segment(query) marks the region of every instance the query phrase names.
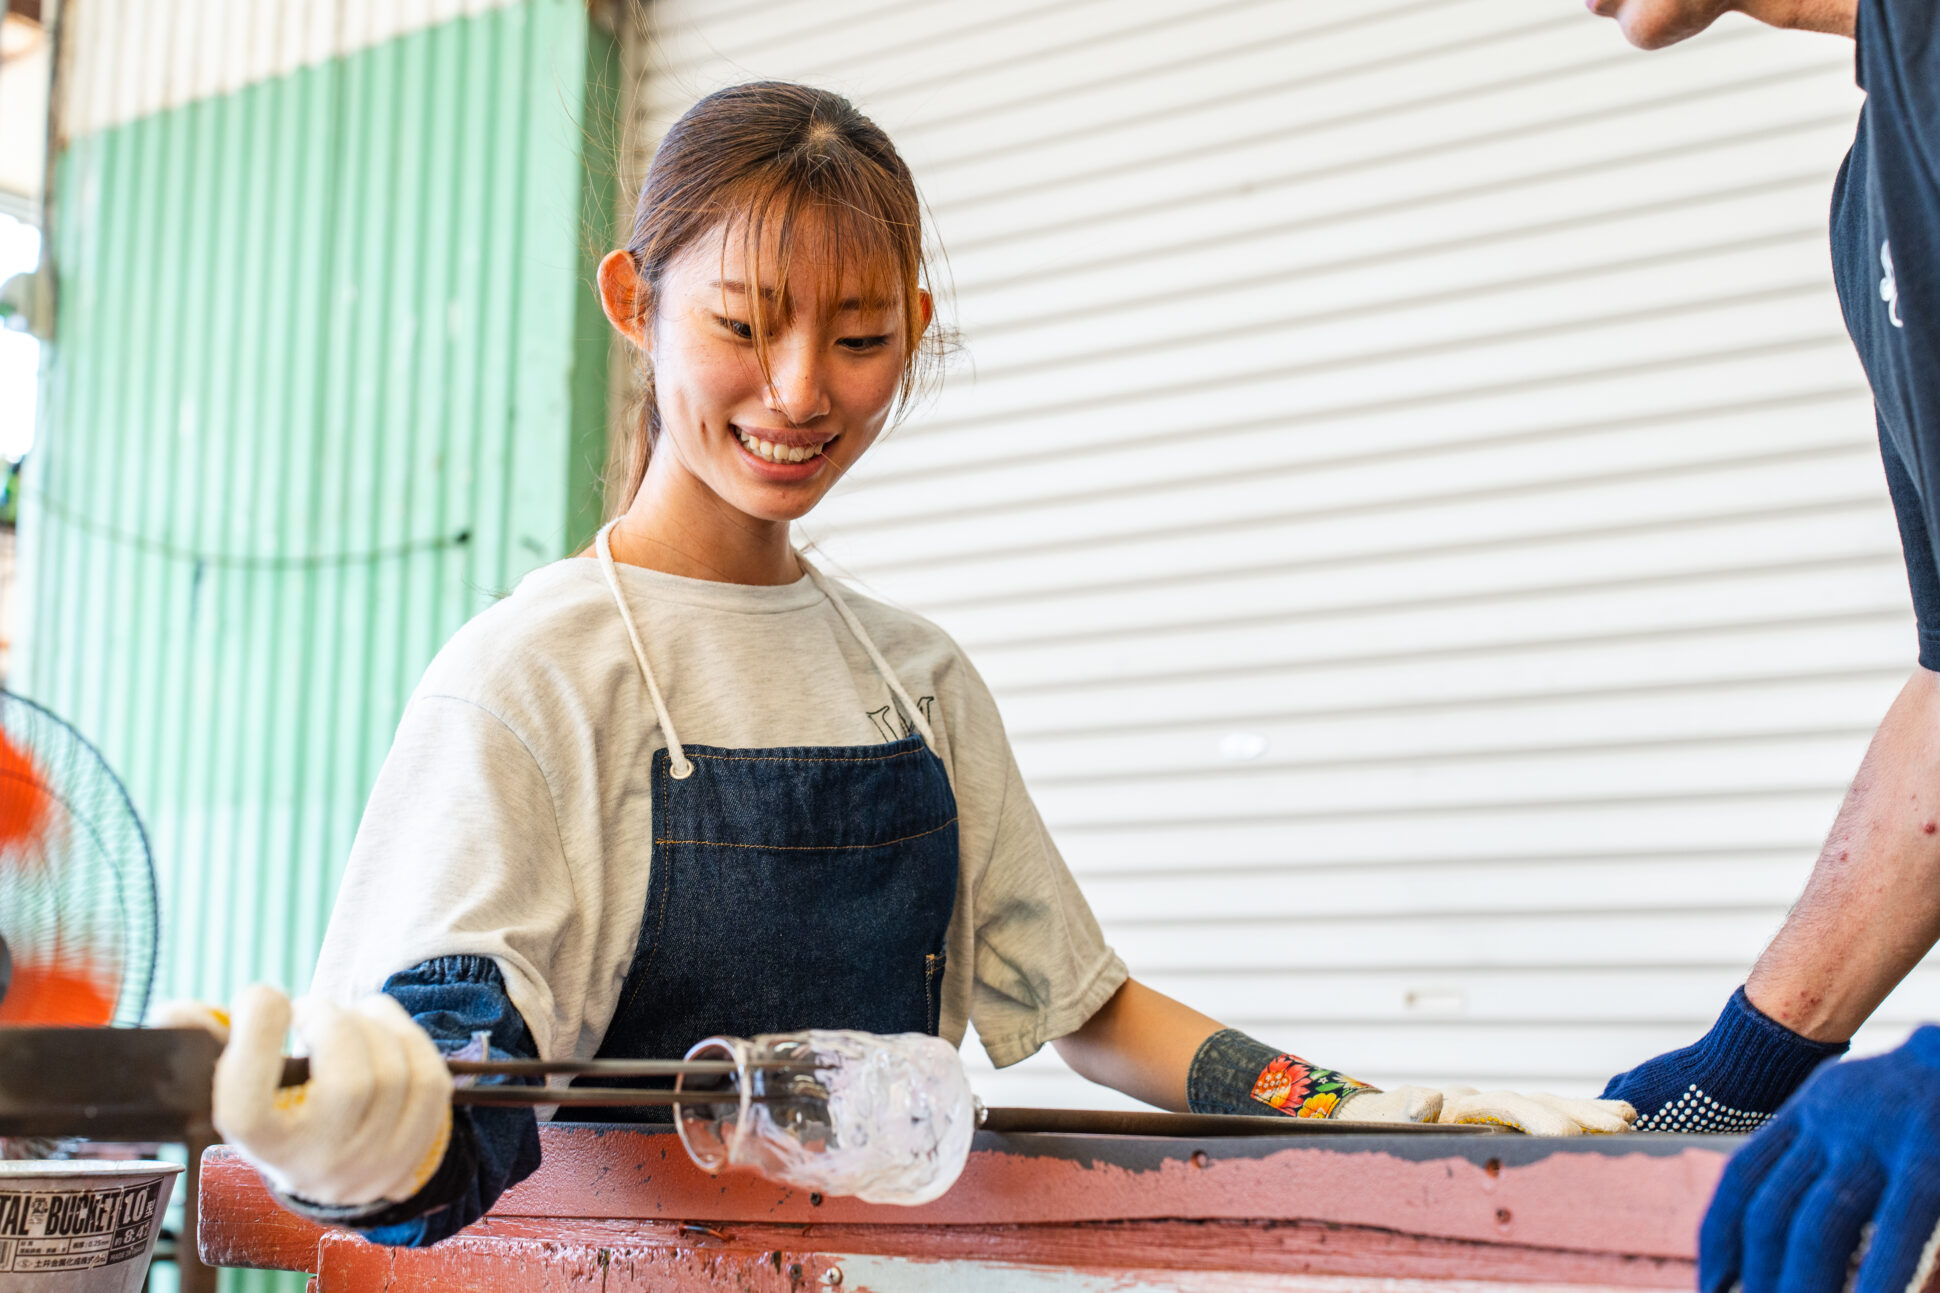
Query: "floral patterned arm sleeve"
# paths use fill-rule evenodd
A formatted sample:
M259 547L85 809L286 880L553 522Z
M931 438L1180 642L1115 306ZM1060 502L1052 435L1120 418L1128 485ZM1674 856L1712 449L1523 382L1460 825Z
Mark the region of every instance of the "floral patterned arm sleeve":
M1227 1029L1213 1034L1200 1046L1189 1071L1187 1088L1189 1108L1195 1113L1258 1115L1277 1113L1293 1117L1322 1118L1334 1116L1342 1102L1354 1094L1377 1092L1378 1088L1271 1047L1239 1031Z

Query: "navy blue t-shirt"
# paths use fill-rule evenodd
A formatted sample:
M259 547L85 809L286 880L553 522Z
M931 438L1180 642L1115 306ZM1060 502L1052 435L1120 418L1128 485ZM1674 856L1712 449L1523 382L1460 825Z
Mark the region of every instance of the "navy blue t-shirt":
M1940 561L1934 542L1940 535L1940 444L1940 26L1936 22L1937 0L1861 0L1857 24L1857 79L1867 96L1855 138L1834 190L1831 221L1834 271L1843 313L1874 392L1882 456L1899 525L1919 629L1920 664L1940 671Z

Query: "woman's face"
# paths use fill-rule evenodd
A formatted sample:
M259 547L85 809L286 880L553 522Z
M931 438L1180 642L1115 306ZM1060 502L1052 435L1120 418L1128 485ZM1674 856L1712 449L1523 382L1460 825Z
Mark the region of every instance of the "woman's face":
M685 249L670 265L650 305L653 320L640 340L651 356L662 429L653 457L684 469L730 506L756 520L787 523L806 514L874 442L884 425L902 377L906 352L899 299L870 299L856 274L836 282L817 272L810 239L797 240L790 276L791 300L776 300L772 285L762 284L738 229L725 228ZM765 378L752 339L753 294L764 293L768 372ZM926 324L930 308L926 293L920 307Z

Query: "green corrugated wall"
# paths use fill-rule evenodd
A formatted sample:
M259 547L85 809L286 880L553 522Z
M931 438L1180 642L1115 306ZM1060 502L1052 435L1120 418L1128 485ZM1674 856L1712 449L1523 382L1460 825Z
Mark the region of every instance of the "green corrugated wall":
M20 613L12 686L66 716L104 749L151 829L163 910L158 995L225 999L252 979L304 987L364 800L410 687L449 633L535 565L562 555L591 533L605 436L606 330L588 286L612 202L609 141L617 131L615 48L574 0L527 0L74 139L58 159L55 243L61 290L43 426L22 511Z

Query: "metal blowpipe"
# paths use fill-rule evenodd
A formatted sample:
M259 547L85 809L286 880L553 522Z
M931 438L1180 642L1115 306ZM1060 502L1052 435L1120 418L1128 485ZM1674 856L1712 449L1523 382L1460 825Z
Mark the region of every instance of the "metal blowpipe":
M742 1066L729 1061L599 1059L580 1061L551 1061L527 1059L483 1060L452 1057L446 1062L454 1078L483 1077L519 1078L565 1076L618 1078L639 1077L731 1077L753 1070L779 1074L813 1076L815 1066L783 1061L754 1061ZM453 1090L454 1105L531 1107L536 1106L668 1106L686 1103L726 1103L741 1098L731 1091L674 1090L621 1087L460 1086ZM300 1086L311 1078L308 1057L286 1057L279 1085ZM789 1093L749 1095L750 1101L763 1102L794 1098Z

